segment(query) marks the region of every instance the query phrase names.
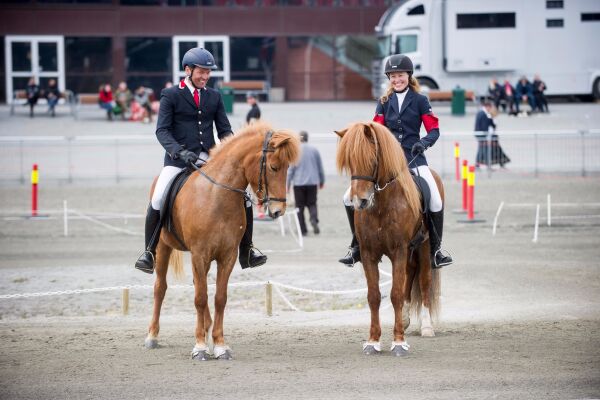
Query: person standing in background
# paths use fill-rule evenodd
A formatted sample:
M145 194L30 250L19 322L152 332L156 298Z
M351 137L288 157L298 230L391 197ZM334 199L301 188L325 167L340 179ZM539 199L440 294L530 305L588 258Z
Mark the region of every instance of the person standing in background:
M249 124L253 123L261 118L261 112L259 107L257 101L256 95L252 92L248 92L246 95L246 101L251 107L246 117L246 123Z
M40 89L36 82L35 78L31 77L28 82L27 89L26 87L27 103L30 108L30 117L33 118L34 114L34 108L38 101L40 94Z
M303 236L307 236L307 229L304 216L304 208L307 207L309 211L310 221L315 235L320 234L317 204L317 192L324 187L325 178L320 153L315 147L308 144L308 133L301 130L300 135L302 152L301 158L298 164L290 167L288 171L287 182L287 191L293 184L294 195L296 207L299 209L298 216L301 232Z

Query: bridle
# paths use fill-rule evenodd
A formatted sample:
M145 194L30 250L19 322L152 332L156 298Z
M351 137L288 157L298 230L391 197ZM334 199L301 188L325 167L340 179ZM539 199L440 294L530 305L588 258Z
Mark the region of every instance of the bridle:
M350 180L363 180L368 181L373 183L374 185L375 192L379 192L384 190L385 188L396 180L396 177L393 177L387 182L382 186L379 185L378 173L379 165L379 146L377 140L375 136L373 136L375 147L375 163L374 174L370 176L360 175L352 175Z
M270 197L268 192L267 169L266 161L267 157L267 153L276 151L268 146L273 135L273 131L269 130L266 135L263 143L262 154L260 162L260 169L258 181L258 189L256 193L258 199L260 203L265 204L269 204L270 201L276 201L286 203L287 199L285 198L280 198ZM264 180L264 191L263 188L263 178Z
M276 151L268 146L273 135L273 131L268 131L263 142L262 154L260 162L260 168L258 182L257 199L262 204L267 204L271 201L276 201L286 203L287 199L285 198L281 198L269 197L268 192L268 188L266 164L267 153ZM224 189L242 194L245 200L256 204L256 202L252 200L251 196L244 190L232 187L218 182L203 171L199 167L192 163L193 164L189 164L211 183ZM264 191L263 188L263 180L264 182Z

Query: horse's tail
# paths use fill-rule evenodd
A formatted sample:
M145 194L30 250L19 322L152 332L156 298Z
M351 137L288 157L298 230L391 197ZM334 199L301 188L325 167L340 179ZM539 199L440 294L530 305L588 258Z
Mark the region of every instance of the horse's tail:
M173 249L171 253L169 261L169 265L176 280L182 280L185 276L183 266L183 252Z
M429 291L429 296L430 304L429 311L433 322L438 322L441 310L441 303L440 299L441 295L441 269L431 269L429 259L429 257L424 257L424 253L420 253L417 262L419 265L417 273L415 275L412 283L411 292L410 313L413 317L418 318L423 304L423 298L419 280L420 274L427 273L425 268L429 269L431 275L431 279ZM425 251L429 252L428 247Z

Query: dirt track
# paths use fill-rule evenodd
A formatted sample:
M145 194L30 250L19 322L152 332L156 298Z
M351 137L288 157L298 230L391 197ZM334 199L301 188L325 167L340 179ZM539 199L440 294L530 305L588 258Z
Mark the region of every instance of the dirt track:
M120 299L117 292L37 298L0 300L0 397L10 399L101 398L105 399L182 398L370 398L600 398L600 249L598 245L599 219L557 220L554 228L541 227L538 244L532 244L534 208L504 210L497 236L491 236L491 224L499 201L543 203L549 191L555 202L598 202L600 181L592 179L514 180L502 175L495 180L478 180L479 216L488 219L485 224L473 226L461 225L450 211L458 206L458 185L448 181L447 226L445 244L458 262L443 273L443 314L433 339L422 339L409 327L410 357L402 359L392 358L387 351L391 338L391 309L382 310L384 355L369 358L361 354L361 343L367 338L369 314L365 309L365 296L337 297L311 296L285 291L291 302L306 312L292 312L277 298L273 318L263 314L264 288L232 290L226 317L226 339L233 350L235 361L196 363L188 359L193 343L193 307L190 289L170 291L167 295L158 350L148 351L142 347L151 307L151 290L131 291L131 316L119 315ZM3 221L0 230L0 294L153 283L151 278L130 267L141 246L141 238L116 234L82 221L72 223L70 238L63 238L60 221ZM365 286L361 268L347 269L335 263L349 241L340 200L345 181L331 176L320 200L322 235L306 237L305 248L299 253L270 252L268 266L249 272L236 269L231 281L272 280L321 289L349 289ZM59 209L65 197L74 208L87 211L143 212L146 188L128 188L124 186L90 187L66 186L42 190L43 208ZM281 240L276 225L257 225L255 243L263 249L288 250L297 247L289 236ZM26 188L0 188L1 208L14 211L29 198ZM598 210L556 209L555 215L598 214ZM130 220L126 228L141 232L141 220ZM102 202L89 200L103 195L109 199Z

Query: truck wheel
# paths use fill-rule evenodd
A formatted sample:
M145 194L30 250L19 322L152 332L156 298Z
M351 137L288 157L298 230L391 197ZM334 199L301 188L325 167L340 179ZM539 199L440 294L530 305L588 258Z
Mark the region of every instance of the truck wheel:
M596 78L593 85L592 92L593 96L596 101L600 100L600 78Z
M432 80L428 78L423 78L425 77L421 78L418 78L419 85L425 87L426 87L431 90L435 90L439 89L439 88L436 83Z

